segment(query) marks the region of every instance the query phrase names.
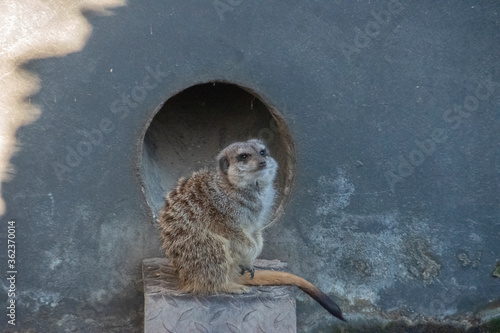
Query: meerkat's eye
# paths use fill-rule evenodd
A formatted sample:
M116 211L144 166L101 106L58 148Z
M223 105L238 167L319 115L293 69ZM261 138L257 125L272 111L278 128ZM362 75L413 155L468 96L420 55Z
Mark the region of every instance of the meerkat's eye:
M239 157L240 160L246 160L248 158L248 154L242 153L244 154L240 154Z
M262 156L266 156L266 150L264 149L260 151L260 155Z

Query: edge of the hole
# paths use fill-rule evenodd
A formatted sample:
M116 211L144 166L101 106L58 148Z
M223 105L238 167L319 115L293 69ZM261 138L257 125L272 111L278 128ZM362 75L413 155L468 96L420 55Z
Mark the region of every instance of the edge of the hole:
M291 193L295 183L296 159L296 154L294 141L285 119L275 106L269 103L267 99L257 92L256 90L242 84L231 81L220 79L212 79L195 83L173 92L160 104L151 110L141 128L140 134L135 146L135 155L133 169L139 184L143 204L150 220L155 226L157 223L157 217L153 206L148 199L142 173L143 162L142 158L145 136L154 119L163 107L170 99L195 86L213 83L215 84L219 83L224 84L233 85L239 88L260 100L269 112L272 117L276 122L285 150L286 160L286 166L284 186L278 194L279 201L275 208L272 220L263 228L266 228L276 223L283 214L288 203L291 197Z

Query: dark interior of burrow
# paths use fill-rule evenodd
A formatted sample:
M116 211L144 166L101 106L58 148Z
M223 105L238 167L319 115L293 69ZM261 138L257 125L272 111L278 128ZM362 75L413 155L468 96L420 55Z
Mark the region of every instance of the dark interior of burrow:
M140 159L140 174L146 198L155 219L164 202L165 194L175 187L178 179L202 168L216 168L216 157L219 151L234 142L257 138L263 140L269 148L272 155L277 161L279 166L276 184L278 195L276 202L275 218L279 217L283 211L292 186L295 161L295 154L291 136L283 118L274 108L268 106L254 93L237 85L217 82L194 85L169 98L153 118L145 134Z

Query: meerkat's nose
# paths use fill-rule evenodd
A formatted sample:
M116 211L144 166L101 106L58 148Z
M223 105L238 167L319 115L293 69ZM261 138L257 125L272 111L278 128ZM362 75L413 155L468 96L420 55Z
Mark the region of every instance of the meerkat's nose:
M266 161L262 161L260 162L259 163L260 168L261 167L265 167L266 165Z

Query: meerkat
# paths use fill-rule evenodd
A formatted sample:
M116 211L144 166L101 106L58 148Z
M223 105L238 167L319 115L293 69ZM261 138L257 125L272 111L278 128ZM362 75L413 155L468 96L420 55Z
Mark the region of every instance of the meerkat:
M249 291L249 286L274 285L295 285L308 294L334 316L345 321L338 305L319 289L306 280L289 273L265 270L254 270L253 264L263 247L262 229L271 217L275 196L274 181L277 170L277 162L270 156L268 148L258 138L244 142L233 143L221 151L217 157L218 165L216 170L203 170L195 172L188 178L180 178L176 188L166 195L165 205L160 212L161 235L166 256L171 262L178 277L180 290L188 293L203 294L226 293L245 293Z

